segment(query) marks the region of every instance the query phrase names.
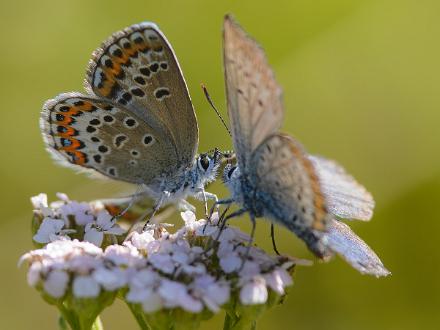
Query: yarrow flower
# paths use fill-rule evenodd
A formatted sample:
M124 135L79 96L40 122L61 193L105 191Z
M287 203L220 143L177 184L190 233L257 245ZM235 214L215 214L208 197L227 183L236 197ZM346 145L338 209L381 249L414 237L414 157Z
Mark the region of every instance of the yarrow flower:
M33 237L34 242L41 244L45 244L60 239L67 239L75 238L93 243L97 246L102 246L104 239L104 235L110 236L109 243L117 242L117 237L127 232L116 223L116 218L111 215L103 206L97 203L93 204L83 202L71 201L65 194L57 193L60 200L52 203L49 208L47 202L47 196L43 194L30 198L34 207L34 231L37 231Z
M141 327L170 328L175 322L197 324L223 309L229 314L234 305L234 323L244 319L252 306L271 306L285 295L286 288L292 284L291 274L295 263L287 257L271 256L255 246L248 247L249 236L230 226L220 229L218 215L214 214L210 221L197 219L194 213L189 211L181 213L184 225L172 233L168 231L172 225L164 224L149 224L144 231L127 233L103 207L71 201L64 195L58 195L62 199L48 207L46 195L40 195L32 199L39 225L33 240L43 245L39 249L28 252L20 260L29 264L28 283L39 291L45 300L59 307L68 323L83 322L83 315L88 315L88 324L92 324L104 307L110 305L117 296L126 302ZM112 240L114 244L103 244L107 235L120 238ZM85 299L94 303L80 304ZM75 313L65 314L65 310L71 310Z

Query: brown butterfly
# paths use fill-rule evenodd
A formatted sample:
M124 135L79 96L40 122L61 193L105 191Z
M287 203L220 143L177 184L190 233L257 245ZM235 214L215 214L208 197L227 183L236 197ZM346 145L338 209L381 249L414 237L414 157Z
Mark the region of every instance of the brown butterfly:
M341 222L339 218L370 220L374 204L372 196L337 164L329 160L307 154L302 146L293 138L285 134L279 133L284 113L281 97L282 92L266 59L264 52L230 16L226 16L224 22L224 63L228 110L231 125L232 137L238 164L234 166L230 164L225 167L223 178L232 195L231 199L222 201L226 203L235 202L242 206L239 210L229 215L225 219L245 213L249 214L255 230L255 218L264 217L276 224L281 224L293 232L306 243L309 249L320 258L327 258L336 253L341 256L360 272L377 276L385 276L389 273L375 253L345 224Z

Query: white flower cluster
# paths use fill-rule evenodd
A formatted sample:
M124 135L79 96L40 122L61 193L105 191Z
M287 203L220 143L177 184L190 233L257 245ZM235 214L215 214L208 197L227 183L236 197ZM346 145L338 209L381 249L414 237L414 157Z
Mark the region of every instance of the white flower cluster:
M116 224L116 218L112 217L101 205L82 202L70 201L68 197L64 194L58 193L57 195L60 201L55 202L48 206L47 198L47 194L40 194L31 198L34 209L34 211L42 215L43 219L33 239L37 243L44 244L62 239L70 239L72 236L92 243L99 247L103 244L104 234L115 235L122 235L126 231Z
M33 199L34 206L44 214L44 220L33 239L49 243L42 248L25 254L21 260L29 262L28 283L53 298L62 299L67 295L72 294L74 298L97 298L104 292L119 292L129 304L139 304L145 313L152 313L164 309L178 308L191 313L199 313L203 311L218 312L222 306L234 298L243 305L266 304L271 291L280 296L284 295L286 287L293 283L289 271L293 269L294 263L285 257L272 257L256 247L246 247L250 237L237 229L227 226L222 231L217 225L218 217L215 213L209 223L205 220L196 220L194 213L188 211L181 214L185 224L173 234L167 231L168 224L157 224L148 226L147 230L141 233L133 232L127 235L122 245L114 244L102 249L91 243L68 239L65 230L66 219L72 214L86 226L97 227L103 213L99 210L97 217L93 213L93 209L85 203L70 202L66 197L54 210L48 208L46 196L41 195ZM45 223L57 224L45 230ZM111 228L118 228L114 223Z

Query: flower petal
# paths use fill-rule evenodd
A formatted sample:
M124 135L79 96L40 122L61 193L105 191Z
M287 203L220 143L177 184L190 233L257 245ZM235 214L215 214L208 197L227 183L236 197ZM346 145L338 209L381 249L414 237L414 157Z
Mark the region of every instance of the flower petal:
M69 279L69 278L68 274L64 271L60 270L52 270L48 275L44 283L43 288L44 286L44 291L54 298L58 298L62 297L65 293Z
M73 293L75 297L80 298L93 298L98 296L100 292L100 287L96 280L91 277L93 276L76 276L73 282Z
M100 231L98 231L94 228L90 228L85 234L84 236L84 240L88 242L92 243L97 246L100 247L102 243L104 234Z

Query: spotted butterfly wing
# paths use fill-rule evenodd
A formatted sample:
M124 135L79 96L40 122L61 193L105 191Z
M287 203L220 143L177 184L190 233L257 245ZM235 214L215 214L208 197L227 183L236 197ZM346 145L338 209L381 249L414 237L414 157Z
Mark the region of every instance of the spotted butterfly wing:
M346 225L335 219L327 210L327 200L321 187L320 180L314 165L302 148L291 136L277 134L270 137L257 148L251 160L251 167L255 169L251 174L251 178L256 186L256 195L257 203L263 206L265 215L283 225L297 234L318 257L329 257L336 252L354 267L362 273L378 276L385 276L389 273L373 250Z
M281 98L282 91L275 79L273 72L268 64L264 52L256 42L246 35L242 28L227 15L224 21L224 59L226 90L229 116L231 124L233 141L238 163L242 172L246 172L251 154L268 136L277 132L281 126L283 117L283 108Z
M85 86L88 91L98 96L111 100L136 114L156 131L160 131L169 138L174 146L173 153L177 155L177 164L172 158L168 159L168 165L173 165L179 167L186 167L192 164L198 145L198 128L195 114L185 81L177 60L170 44L156 25L152 23L141 23L127 28L114 34L98 49L94 53L89 65ZM160 154L165 158L167 154Z
M308 245L318 256L322 257L328 254L325 247L319 245L318 239L310 234L311 230L325 232L332 217L327 212L326 203L319 184L318 178L312 164L306 155L299 143L289 136L281 134L276 134L269 137L255 150L250 161L250 179L255 187L257 203L263 206L265 215L277 221L294 232L305 241Z
M140 183L149 184L160 174L170 161L178 162L172 141L159 131L152 128L149 124L134 113L128 110L121 105L108 100L76 93L66 93L46 102L43 108L41 120L41 126L47 147L54 157L65 165L72 165L80 170L94 170L106 176L132 183ZM167 153L167 158L161 157L163 153ZM148 164L148 171L145 170L144 164Z

